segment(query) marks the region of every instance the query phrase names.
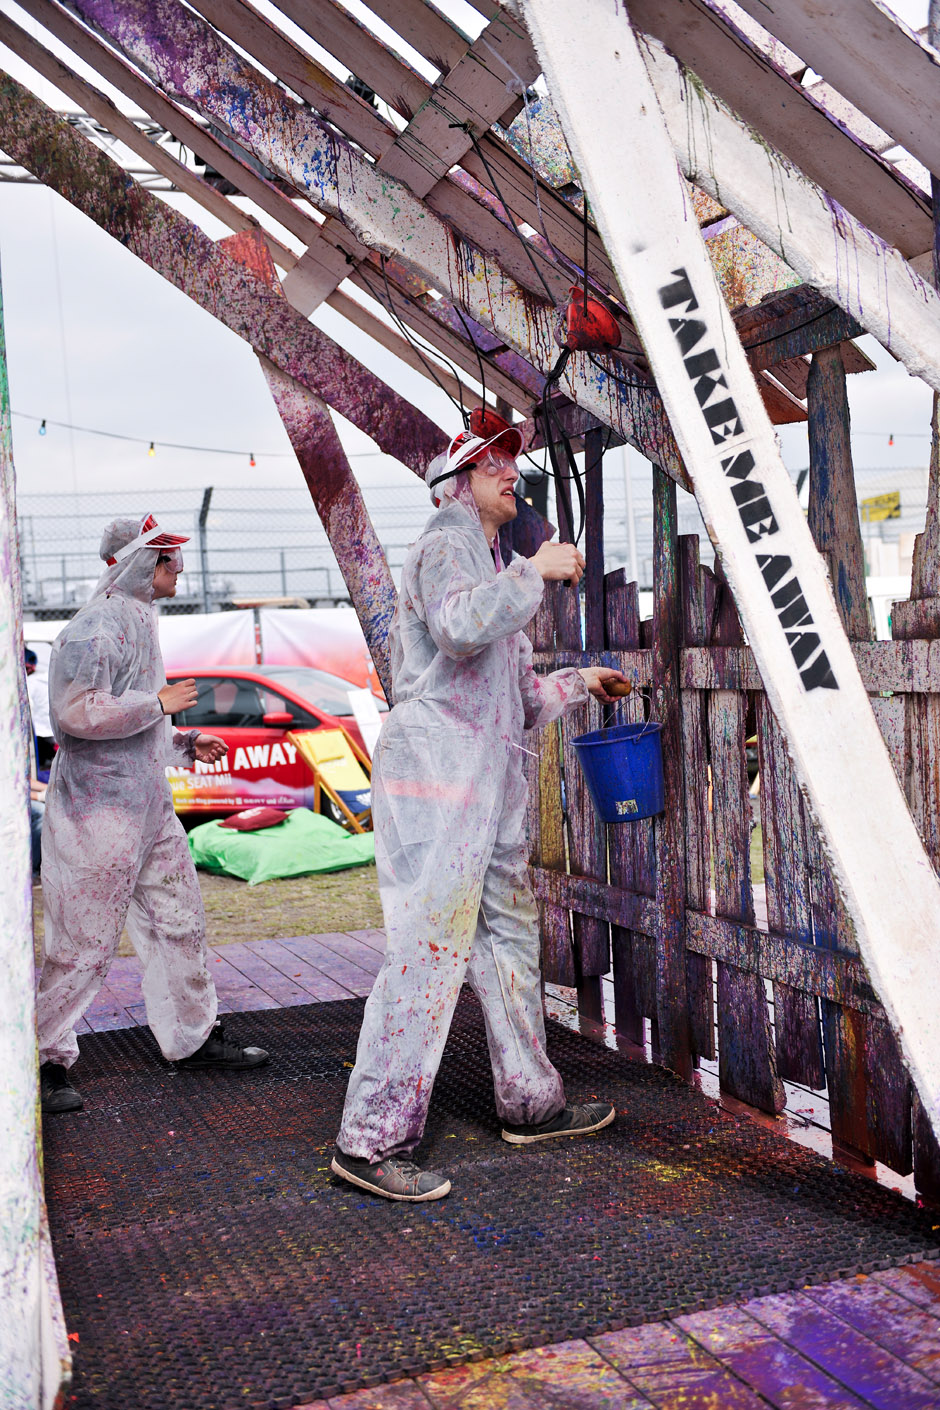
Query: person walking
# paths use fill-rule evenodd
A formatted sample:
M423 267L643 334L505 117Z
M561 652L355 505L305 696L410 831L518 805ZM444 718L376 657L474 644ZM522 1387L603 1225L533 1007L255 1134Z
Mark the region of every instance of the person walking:
M406 556L397 611L390 632L394 700L373 759L372 794L377 867L387 940L386 956L366 1007L331 1170L342 1179L389 1200L424 1201L444 1197L452 1187L444 1174L423 1170L410 1158L423 1133L431 1094L461 985L466 977L482 1005L503 1140L520 1145L596 1131L615 1119L609 1102L568 1103L560 1076L547 1058L540 984L538 916L528 877L523 731L547 724L592 695L611 703L603 684L625 677L609 668L565 669L539 678L532 669L532 648L523 630L538 609L547 580L580 581L585 560L572 544L544 543L533 558L501 563L497 531L514 518L520 432L491 416L502 429L485 437L463 431L425 474L438 510Z
M217 996L208 972L203 904L185 833L174 811L165 765L178 760L214 762L225 753L225 743L213 735L172 730L170 716L196 702L195 680L166 684L153 601L174 596L187 536L164 533L152 517L115 519L106 527L99 550L106 567L89 600L57 637L50 660L49 697L53 731L59 746L50 774L42 836L42 876L45 934L37 1006L42 1110L57 1113L80 1110L83 1104L68 1075L80 1052L75 1027L104 982L125 924L143 968L142 987L148 1021L164 1057L182 1066L248 1070L268 1062L267 1052L229 1040L217 1018Z

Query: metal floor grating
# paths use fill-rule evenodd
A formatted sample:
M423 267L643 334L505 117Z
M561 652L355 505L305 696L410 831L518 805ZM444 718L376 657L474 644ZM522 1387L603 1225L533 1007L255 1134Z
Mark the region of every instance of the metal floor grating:
M937 1254L931 1214L747 1121L736 1119L660 1068L632 1063L551 1023L548 1045L573 1097L609 1096L620 1112L614 1126L583 1140L516 1149L499 1140L481 1013L475 999L462 996L435 1091L421 1159L451 1176L454 1192L443 1202L413 1206L378 1201L332 1179L327 1169L361 1017L361 999L255 1013L229 1025L272 1051L272 1066L255 1074L178 1073L162 1061L146 1028L84 1036L76 1080L87 1102L83 1114L45 1120L45 1168L54 1243L69 1331L79 1334L70 1406L149 1410L280 1410L330 1395L510 1350L565 1340Z

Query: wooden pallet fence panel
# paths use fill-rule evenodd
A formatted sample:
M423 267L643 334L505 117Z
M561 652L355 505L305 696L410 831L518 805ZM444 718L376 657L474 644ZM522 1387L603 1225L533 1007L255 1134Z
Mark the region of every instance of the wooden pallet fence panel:
M934 868L940 869L940 730L940 697L935 695L913 694L906 697L905 722L905 740L909 750L908 759L907 796L911 811ZM914 1104L913 1157L916 1187L931 1198L934 1191L940 1192L940 1148L918 1099ZM931 641L931 648L940 647L940 642ZM898 645L924 645L905 642Z
M538 776L540 860L542 867L554 872L564 873L566 864L562 795L561 748L558 723L553 723L542 730ZM576 982L576 975L569 914L566 908L549 900L541 900L542 974L546 982L573 987Z
M662 725L661 736L665 790L665 811L655 820L656 870L656 900L661 912L661 925L656 937L657 1008L660 1053L663 1063L688 1079L692 1073L692 1057L685 942L686 885L683 767L678 672L680 640L680 624L675 483L656 465L653 472L654 544L653 692L654 716Z
M708 801L709 773L706 722L706 695L701 691L689 690L680 692L686 850L686 905L693 910L708 911L711 887L711 845ZM682 641L688 646L706 644L711 635L717 596L714 575L700 566L699 541L695 534L678 538ZM686 960L689 1008L693 1053L712 1061L716 1057L715 1037L713 964L705 957L689 950Z
M870 645L872 635L864 573L864 558L851 453L845 370L838 347L814 352L807 387L810 488L808 522L818 549L828 559L838 610L850 639ZM887 1024L823 1000L821 1011L833 1138L906 1173L911 1167L911 1095L896 1042ZM808 828L816 943L857 954L857 944L815 828Z
M806 861L802 802L782 733L765 696L757 701L761 815L765 888L769 931L790 936L806 946L813 943L810 896ZM817 998L813 995L780 982L773 983L775 1042L779 1077L820 1090L826 1085Z
M708 703L708 727L712 772L712 826L716 914L754 926L754 911L749 858L752 815L745 758L747 699L741 692L711 692ZM777 1076L766 992L763 979L721 962L717 969L718 1048L719 1076L721 1087L739 1099L771 1113L783 1108L783 1092Z
M643 1042L643 1016L655 1017L655 954L651 938L618 925L612 925L611 932L616 1034L625 1040L638 1044ZM605 577L605 627L608 646L620 652L618 667L634 681L634 692L620 708L619 715L625 722L635 722L641 717L643 706L639 691L648 684L648 675L644 680L624 652L638 649L640 642L639 602L638 584L626 581L625 569L618 569ZM608 861L610 881L613 886L654 896L655 888L652 823L646 819L608 827Z
M569 871L606 882L607 870L605 826L598 816L572 742L579 735L602 727L601 708L594 700L570 712L562 722L563 758L568 844ZM610 965L609 926L599 918L574 913L573 918L574 946L578 973L585 977L598 977L608 973ZM584 664L599 664L599 656L585 656Z

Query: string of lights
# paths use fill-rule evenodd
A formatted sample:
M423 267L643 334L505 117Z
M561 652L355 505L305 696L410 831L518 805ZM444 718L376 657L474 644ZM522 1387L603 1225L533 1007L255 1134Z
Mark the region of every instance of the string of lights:
M248 459L249 466L255 468L258 457L255 452L238 449L171 442L83 426L13 410L12 415L22 420L34 423L40 436L46 436L51 428L116 440L131 444L146 446L148 457L154 458L159 450L178 450L199 454L222 455ZM931 440L931 433L897 433L880 430L852 430L852 436L886 438L889 447L902 439ZM266 459L295 459L293 451L261 451L259 455ZM383 452L352 452L350 459L379 458Z
M37 424L38 435L45 436L53 428L146 446L148 457L154 458L158 450L180 450L192 453L233 456L248 459L249 466L253 468L257 465L256 452L229 448L184 444L119 433L98 428L74 425L66 422L13 410L12 416ZM295 458L293 451L261 451L260 455L267 459L274 458L291 460ZM382 451L353 453L349 459L359 459L381 457Z

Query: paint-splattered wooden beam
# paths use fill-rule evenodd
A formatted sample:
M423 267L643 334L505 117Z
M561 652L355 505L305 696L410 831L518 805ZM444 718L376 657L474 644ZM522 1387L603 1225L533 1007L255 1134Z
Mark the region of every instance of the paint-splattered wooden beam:
M446 443L445 433L415 408L229 257L191 222L139 186L127 173L8 75L0 76L0 148L72 203L116 239L278 367L334 407L367 434L386 452L420 473Z
M473 141L505 113L510 100L505 78L520 71L522 87L538 78L538 64L525 29L507 10L499 14L451 69L432 88L425 83L418 105L406 127L376 162L379 169L405 183L416 196L425 197L471 149ZM285 284L285 291L295 306L308 314L333 291L315 249L303 257ZM316 22L321 11L311 12L309 2L299 6L307 32L320 43L327 43ZM390 96L362 67L356 49L356 74L384 97ZM343 28L333 51L352 38L345 31L357 22L345 16L339 22ZM382 50L375 57L375 70L383 76L387 67ZM333 288L341 281L346 271L333 268ZM336 9L326 0L317 0L330 16ZM494 57L502 72L494 74L487 65ZM328 239L333 221L327 221L320 241ZM389 80L392 93L398 90L394 71ZM359 37L359 51L367 42L367 34ZM288 7L287 12L299 20L294 8ZM352 54L347 52L346 62L352 62Z
M935 55L896 19L888 8L868 0L840 0L839 6L821 6L810 0L791 0L769 5L766 0L739 0L744 10L774 34L932 172L940 172L940 134L936 118L940 108L940 66Z
M0 1025L4 1034L4 1079L0 1086L0 1186L3 1212L0 1218L0 1287L4 1304L0 1325L0 1382L4 1399L13 1405L33 1408L51 1404L69 1364L54 1267L43 1249L43 1205L38 1108L35 1013L35 959L32 916L32 873L29 810L30 735L26 692L9 389L0 298L0 847L4 860L3 882L0 886L0 933L3 937L3 960L0 966Z
M940 296L897 249L891 247L773 149L655 41L648 40L639 45L680 166L686 177L726 206L806 282L831 299L874 336L915 375L940 390Z
M392 683L387 634L398 598L383 550L327 406L318 396L272 363L267 357L259 354L259 360L282 421L293 446L312 499L349 592L385 694L392 702ZM262 236L254 232L229 236L219 243L226 253L245 267L280 300L285 300L273 263Z
M0 42L8 46L36 71L77 103L80 109L101 123L104 128L179 189L194 199L215 217L235 232L261 230L259 223L173 155L157 141L151 140L106 97L6 16L0 14ZM272 235L263 232L274 260L283 269L290 270L298 258Z
M200 19L171 0L77 0L72 9L115 44L158 85L186 100L205 116L227 128L255 156L349 228L360 243L388 255L396 255L441 292L449 296L533 365L547 369L556 359L554 306L517 284L491 255L468 241L404 187L385 176L337 138L336 133L247 62ZM561 386L571 397L685 484L684 471L657 395L642 387L624 386L579 353L570 360Z
M720 5L707 0L629 0L630 20L646 33L655 37L712 93L720 96L741 119L832 198L837 207L852 211L875 235L911 259L930 249L930 203L888 163L881 160L811 98L797 80L779 68L734 25Z
M200 124L162 93L158 92L124 61L59 6L48 0L25 0L21 7L133 103L162 126L202 161L223 176L262 211L305 245L315 238L319 227L312 214L236 156L206 127Z

